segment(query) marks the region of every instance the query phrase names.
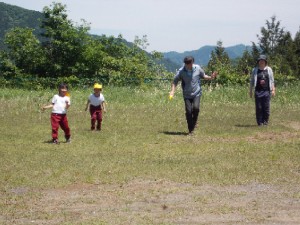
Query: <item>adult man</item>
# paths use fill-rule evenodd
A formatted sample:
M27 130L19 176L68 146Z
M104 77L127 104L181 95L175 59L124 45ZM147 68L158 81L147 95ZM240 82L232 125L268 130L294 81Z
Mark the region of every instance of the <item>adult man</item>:
M203 69L198 65L194 63L194 59L191 55L184 58L184 66L180 68L174 78L171 89L170 94L170 98L173 98L178 82L181 81L181 84L183 92L183 96L185 104L186 118L188 126L189 135L192 135L198 120L198 116L200 109L200 99L202 92L200 79L202 78L206 80L211 80L215 78L217 74L216 72L213 72L211 76L206 75Z

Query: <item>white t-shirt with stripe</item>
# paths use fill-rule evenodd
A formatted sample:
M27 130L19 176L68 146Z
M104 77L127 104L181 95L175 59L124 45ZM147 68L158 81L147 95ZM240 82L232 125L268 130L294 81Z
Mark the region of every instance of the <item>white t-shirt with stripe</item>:
M89 97L90 104L94 106L98 106L102 104L105 100L104 96L100 93L100 95L98 97L93 94L92 93Z
M71 105L71 102L69 97L67 96L63 96L65 97L59 96L57 93L52 99L53 108L52 109L52 113L62 114L66 114L67 113L66 104L69 103L67 104Z

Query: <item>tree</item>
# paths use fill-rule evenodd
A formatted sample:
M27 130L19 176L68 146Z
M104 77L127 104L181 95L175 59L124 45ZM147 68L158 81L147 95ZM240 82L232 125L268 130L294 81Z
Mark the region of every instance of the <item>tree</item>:
M299 30L296 34L294 40L294 45L295 49L294 50L294 54L296 57L297 64L294 69L294 75L299 78L300 78L300 27Z
M211 71L215 70L219 70L225 68L229 68L230 66L230 59L228 55L225 51L225 49L223 46L223 45L222 41L218 41L217 44L216 48L211 52L211 56L209 61L208 63L208 67Z
M290 32L286 32L281 26L280 21L277 21L276 16L272 16L270 21L266 20L266 27L261 27L261 36L257 35L259 41L258 44L259 47L253 45L257 50L253 56L257 58L259 56L256 54L267 54L269 63L272 66L274 73L281 74L286 76L291 75L296 71L298 71L297 66L297 57L295 51L295 44L291 36Z
M87 44L84 50L83 55L83 59L81 64L79 68L79 73L83 76L89 77L92 76L97 76L101 74L101 68L103 68L103 60L106 56L107 58L107 54L104 50L105 48L99 40L91 38Z
M213 71L217 71L219 76L218 75L218 80L219 82L224 84L226 83L230 83L230 78L233 73L233 68L232 70L230 59L228 55L225 51L222 41L218 41L217 44L216 48L211 52L211 56L209 61L208 64L208 70L212 72Z
M238 60L237 67L237 72L240 74L245 75L249 75L254 64L253 62L253 58L251 54L248 50L245 50L243 53L242 57Z
M266 20L266 28L264 27L261 28L261 36L257 35L259 42L259 46L263 54L272 55L276 54L276 49L278 45L282 39L285 34L285 33L284 29L280 27L280 21L276 21L276 16L272 16L270 21Z
M161 74L166 71L155 61L163 56L159 52L146 53L146 47L149 46L146 35L141 38L136 37L134 43L129 43L120 35L116 38L112 36L108 37L102 35L101 37L88 34L89 26L83 19L81 25L74 25L72 21L68 19L65 5L53 2L49 7L44 7L43 12L44 17L41 21L42 35L41 42L33 35L32 30L17 28L7 34L7 51L0 52L0 70L6 77L14 73L18 76L23 73L26 74L55 78L59 78L77 81L81 78L90 78L92 79L105 78L106 81L123 85L127 84L127 80L132 80L134 84L140 84L147 78L157 77L158 74ZM4 73L7 69L8 73Z
M75 27L70 19L69 21L66 12L66 6L59 3L53 3L52 8L48 7L44 7L43 12L45 18L42 22L42 27L44 31L41 35L47 39L43 44L46 54L48 64L47 66L48 70L48 74L53 77L58 76L64 76L73 74L78 71L77 65L81 63L82 57L82 53L84 50L87 39L87 33L90 28L83 19L83 24L79 26Z
M35 74L41 72L43 65L45 62L44 54L39 41L33 34L33 29L27 28L19 28L17 27L7 32L5 38L5 42L8 48L7 54L9 59L23 72L29 74Z

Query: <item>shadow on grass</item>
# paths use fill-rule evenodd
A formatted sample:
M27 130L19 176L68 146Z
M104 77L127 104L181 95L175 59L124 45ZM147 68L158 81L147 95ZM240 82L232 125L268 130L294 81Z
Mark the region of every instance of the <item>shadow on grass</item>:
M188 133L186 132L180 132L166 131L161 132L167 135L188 135Z
M257 125L251 124L238 124L234 126L242 128L248 128L257 127Z
M57 144L54 144L52 140L47 140L49 141L43 141L43 143L47 144L58 145L62 142L58 142Z

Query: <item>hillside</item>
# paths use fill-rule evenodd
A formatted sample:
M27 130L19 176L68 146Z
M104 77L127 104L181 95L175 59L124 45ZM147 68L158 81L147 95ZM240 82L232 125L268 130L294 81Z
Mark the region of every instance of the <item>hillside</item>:
M204 66L208 64L210 57L211 52L217 47L215 46L207 46L209 45L201 47L197 50L190 51L186 51L182 53L179 53L174 51L163 53L164 57L175 63L179 66L182 65L182 61L185 56L190 55L194 57L197 64L203 65ZM243 52L250 47L242 44L238 44L240 45L237 45L225 48L225 50L227 53L230 59L234 59L242 56Z
M0 3L0 49L4 49L5 47L4 41L5 33L9 30L15 27L26 27L34 29L34 33L40 40L42 39L40 35L42 31L40 27L40 22L44 16L41 12L25 9L17 6L11 5L1 2ZM174 70L179 66L173 62L169 59L163 59L158 63L163 65L169 72ZM132 46L132 43L125 41L125 45ZM95 38L99 37L99 35L91 35Z
M41 34L40 22L44 15L40 12L26 9L16 6L0 2L0 49L4 49L4 37L6 32L10 29L14 27L28 27L34 29L34 34L41 40L40 32ZM216 46L205 46L195 50L191 51L187 51L180 53L174 51L168 52L163 53L164 58L158 63L163 65L168 71L173 72L181 66L183 58L187 55L191 55L195 57L197 63L204 66L208 63L210 55ZM234 46L225 48L225 51L229 54L230 59L234 59L242 55L247 46L242 44ZM127 42L125 39L125 43L130 46L133 43ZM96 37L99 35L91 35Z
M10 29L16 27L27 27L35 29L34 34L38 36L41 32L40 25L40 21L43 17L42 13L37 11L29 10L16 6L11 5L1 2L0 3L0 49L4 49L4 37L6 32Z

